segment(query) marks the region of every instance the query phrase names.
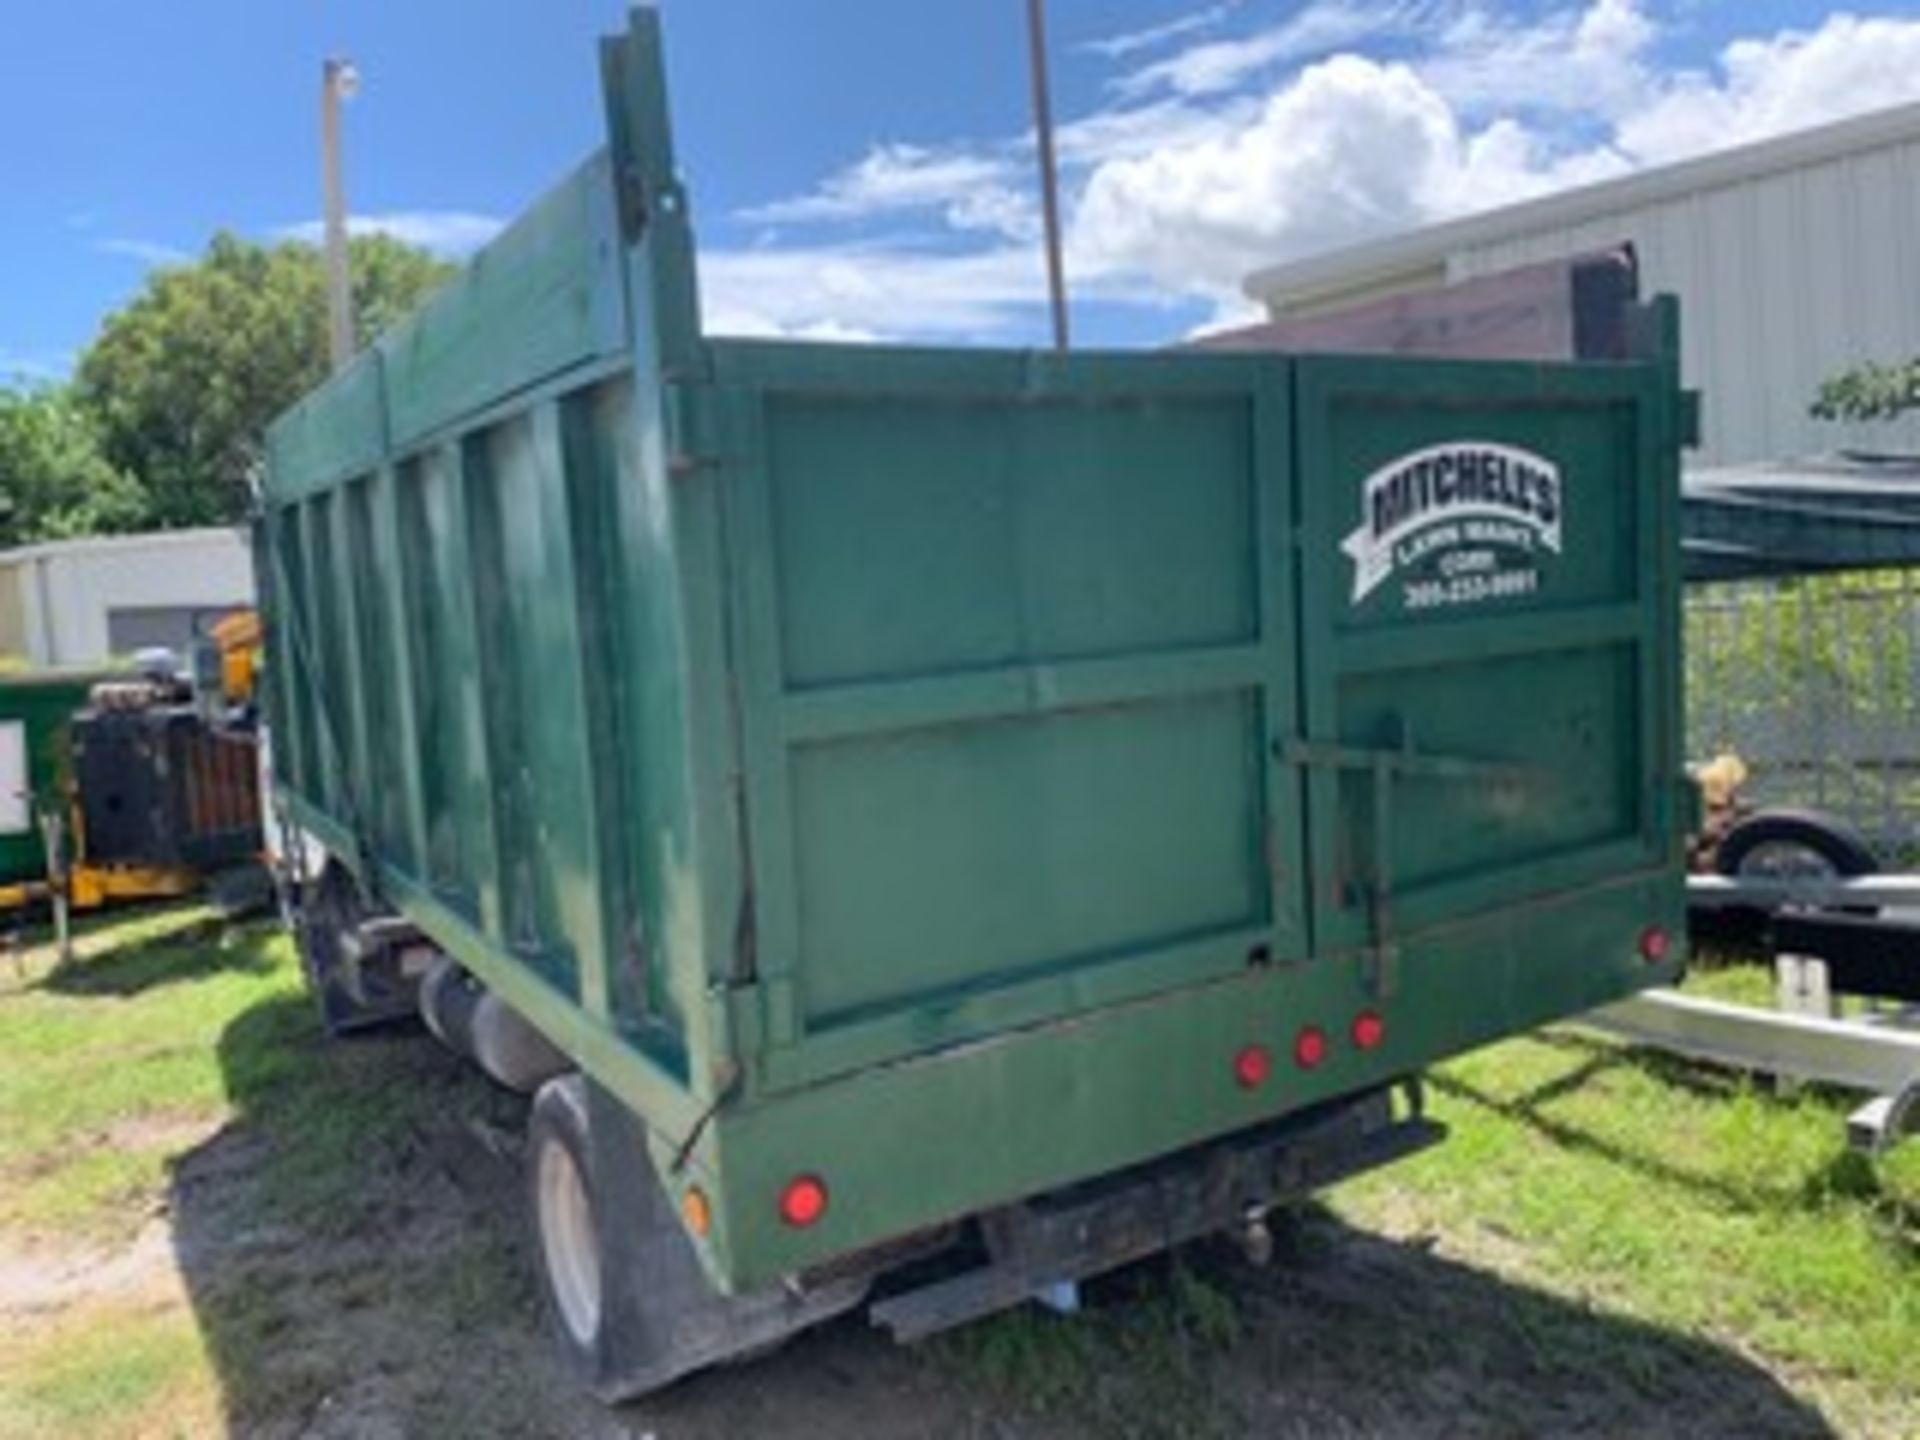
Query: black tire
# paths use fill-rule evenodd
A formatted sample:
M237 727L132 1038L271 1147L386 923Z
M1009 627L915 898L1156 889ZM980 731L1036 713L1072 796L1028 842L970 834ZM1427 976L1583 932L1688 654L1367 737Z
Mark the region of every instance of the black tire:
M646 1132L638 1117L613 1095L576 1073L543 1084L532 1103L525 1157L529 1229L547 1326L569 1367L604 1404L615 1405L651 1394L688 1375L768 1351L786 1338L859 1305L867 1296L870 1279L860 1275L815 1284L800 1294L778 1285L748 1294L723 1296L712 1286L648 1155ZM555 1214L556 1201L577 1209L572 1223ZM562 1199L578 1185L577 1199Z
M1735 878L1765 873L1768 853L1801 852L1811 863L1809 868L1826 868L1838 877L1847 878L1879 873L1879 862L1863 836L1845 822L1816 810L1782 808L1759 811L1735 823L1718 845L1716 864L1721 875ZM1848 914L1877 914L1874 907L1845 907Z
M337 861L330 860L316 879L299 887L297 941L305 976L328 1034L338 1037L414 1018L416 1006L412 991L379 967L362 967L356 977L350 971L344 949L345 935L367 917L367 906L354 875Z
M339 863L329 861L316 878L299 886L297 894L297 941L305 977L328 1034L338 1036L354 1030L357 1005L345 980L341 937L354 920L354 885L351 875Z
M578 1075L570 1075L547 1082L537 1093L529 1115L525 1156L526 1208L545 1324L570 1369L592 1390L600 1391L607 1371L608 1311L595 1170L588 1118L586 1082ZM579 1213L569 1217L555 1207L581 1206Z

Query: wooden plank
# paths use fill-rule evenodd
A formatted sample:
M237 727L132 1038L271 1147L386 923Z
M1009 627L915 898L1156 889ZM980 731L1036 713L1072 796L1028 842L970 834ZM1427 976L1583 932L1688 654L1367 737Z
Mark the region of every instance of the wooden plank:
M1515 269L1445 287L1392 296L1325 313L1294 315L1197 339L1191 348L1210 351L1373 354L1482 359L1626 359L1620 314L1635 292L1631 258L1621 251Z

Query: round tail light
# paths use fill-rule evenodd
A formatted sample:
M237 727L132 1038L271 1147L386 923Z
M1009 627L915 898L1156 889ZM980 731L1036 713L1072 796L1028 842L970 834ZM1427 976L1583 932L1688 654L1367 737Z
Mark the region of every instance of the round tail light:
M813 1176L801 1176L791 1181L782 1192L779 1201L779 1212L784 1223L794 1228L807 1228L818 1222L824 1215L828 1206L828 1193L824 1182Z
M1367 1011L1355 1017L1351 1029L1351 1038L1356 1048L1362 1051L1371 1051L1381 1046L1385 1038L1385 1021L1377 1012Z
M1294 1057L1298 1066L1303 1069L1315 1069L1327 1058L1328 1044L1325 1032L1317 1027L1308 1026L1299 1032L1294 1047Z
M1251 1091L1259 1088L1266 1083L1271 1074L1273 1065L1272 1054L1264 1045L1248 1045L1239 1051L1234 1058L1233 1067L1235 1082L1241 1089Z
M1669 958L1671 951L1671 938L1665 930L1658 926L1649 926L1641 932L1638 942L1638 951L1647 964L1662 964Z

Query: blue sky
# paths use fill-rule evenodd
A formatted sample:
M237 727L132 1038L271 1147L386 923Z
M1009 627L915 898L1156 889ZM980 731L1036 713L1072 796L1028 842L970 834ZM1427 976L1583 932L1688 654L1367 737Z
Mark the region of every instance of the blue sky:
M1251 267L1920 95L1920 4L1865 4L1845 13L1797 0L1545 0L1051 0L1077 322L1090 343L1156 344L1237 312L1237 282ZM0 375L58 375L152 267L194 252L221 226L267 239L310 223L317 210L316 93L319 58L334 49L354 55L365 82L348 115L349 187L355 215L457 254L471 248L600 141L594 37L621 24L620 0L178 0L164 8L108 0L11 0L0 102ZM1022 344L1042 336L1021 0L664 0L682 157L694 192L710 325L739 332Z

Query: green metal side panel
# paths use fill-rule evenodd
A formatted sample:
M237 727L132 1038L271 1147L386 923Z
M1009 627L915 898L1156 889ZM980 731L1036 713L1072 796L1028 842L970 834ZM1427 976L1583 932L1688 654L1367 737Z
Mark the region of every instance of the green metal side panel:
M16 675L0 679L0 729L18 731L3 743L20 745L24 751L27 808L24 828L0 831L0 884L14 884L46 878L45 852L35 817L47 808L63 806L71 776L70 718L85 705L92 685L108 676L90 672Z
M273 658L266 695L279 742L278 782L293 816L347 862L377 897L399 906L660 1126L684 1129L727 1077L712 984L730 972L741 907L736 810L724 788L728 746L719 495L673 487L666 403L665 294L691 286L691 243L671 244L661 217L635 231L623 204L665 216L677 191L654 97L631 82L659 68L651 16L608 50L610 145L539 202L417 315L272 426L259 564Z

